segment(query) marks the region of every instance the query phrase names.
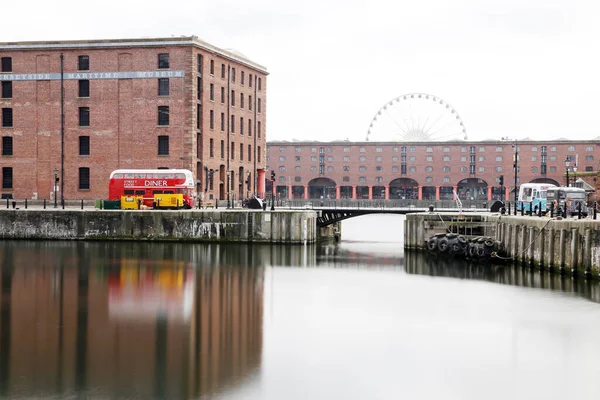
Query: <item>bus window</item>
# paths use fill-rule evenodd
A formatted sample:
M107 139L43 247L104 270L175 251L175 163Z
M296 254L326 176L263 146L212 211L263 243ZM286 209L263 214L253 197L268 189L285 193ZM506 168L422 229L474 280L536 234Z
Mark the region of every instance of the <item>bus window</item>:
M164 194L174 194L174 191L172 190L164 190Z
M134 190L124 190L124 195L134 195Z
M175 178L180 179L185 179L185 175L181 173L176 173L175 176Z
M163 179L165 178L165 174L163 173L154 173L153 176L154 179Z
M125 179L134 179L134 174L132 173L125 173L124 176Z
M123 178L123 174L121 173L115 173L113 176L114 179L121 179Z
M166 173L165 175L164 173L164 178L167 179L173 179L175 178L175 174L173 173Z
M163 190L153 190L153 194L163 194Z
M140 179L146 179L146 175L148 174L145 173L135 173L135 178Z
M145 194L145 190L136 190L135 193L135 195L140 196L146 195Z

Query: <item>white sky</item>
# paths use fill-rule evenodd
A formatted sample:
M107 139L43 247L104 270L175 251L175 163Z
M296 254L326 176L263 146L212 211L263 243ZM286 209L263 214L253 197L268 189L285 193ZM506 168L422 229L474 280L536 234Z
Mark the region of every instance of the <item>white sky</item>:
M433 94L450 103L462 117L470 139L530 138L534 139L555 138L590 139L600 137L600 22L600 0L302 0L167 0L104 0L96 2L32 0L2 3L2 41L91 39L185 36L194 35L220 48L237 50L269 69L267 140L364 140L372 118L386 102L402 94L418 92Z

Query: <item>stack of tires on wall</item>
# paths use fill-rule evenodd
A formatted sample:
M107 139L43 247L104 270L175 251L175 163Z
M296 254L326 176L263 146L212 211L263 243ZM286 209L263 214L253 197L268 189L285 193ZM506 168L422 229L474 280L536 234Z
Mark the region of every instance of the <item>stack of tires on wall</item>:
M496 256L503 256L505 251L503 244L499 241L495 240L491 237L484 236L467 238L466 236L453 233L441 233L432 236L428 239L427 244L428 250L434 254L451 256L473 260L486 260Z

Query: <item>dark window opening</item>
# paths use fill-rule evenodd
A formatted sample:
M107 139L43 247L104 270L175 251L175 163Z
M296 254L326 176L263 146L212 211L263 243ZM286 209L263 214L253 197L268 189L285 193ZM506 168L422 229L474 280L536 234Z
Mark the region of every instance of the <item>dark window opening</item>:
M159 106L158 109L158 125L161 126L168 126L169 124L169 106Z
M170 92L170 89L169 78L159 78L158 81L158 95L161 96L169 96Z
M2 189L12 189L13 187L13 168L11 167L3 167L2 170Z
M89 107L79 107L79 126L83 127L88 126L90 126L90 112Z
M165 53L160 53L162 54L158 54L158 68L161 69L167 69L170 67L169 64L169 54Z
M12 72L12 58L10 57L2 57L1 60L1 72Z
M159 136L158 139L158 155L169 155L169 136Z
M6 137L2 137L2 155L5 156L12 156L13 154L13 137L9 136L4 136Z
M86 71L90 69L89 66L89 56L85 55L80 55L82 56L78 56L78 70L82 71Z
M82 98L86 98L90 97L90 81L88 80L79 80L78 83L78 97Z
M80 136L79 139L79 155L82 156L89 156L90 154L90 136Z
M90 169L87 167L80 167L79 170L79 189L82 190L89 190L90 188Z
M2 98L3 98L7 99L12 98L13 93L12 86L12 81L2 81L2 87L1 92Z
M13 109L11 108L2 108L2 127L13 127Z

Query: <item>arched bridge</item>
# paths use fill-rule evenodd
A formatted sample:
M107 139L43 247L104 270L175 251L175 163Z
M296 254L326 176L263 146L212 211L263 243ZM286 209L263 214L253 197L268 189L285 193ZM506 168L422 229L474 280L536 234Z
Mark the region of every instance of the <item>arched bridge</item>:
M431 205L435 211L450 212L482 212L489 211L489 202L463 202L461 207L454 201L411 201L407 200L395 201L362 201L352 200L290 201L288 200L287 204L281 203L276 205L280 208L287 207L291 209L311 209L320 213L317 219L317 226L321 228L346 219L369 214L403 214L424 212L428 212Z

